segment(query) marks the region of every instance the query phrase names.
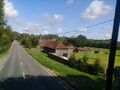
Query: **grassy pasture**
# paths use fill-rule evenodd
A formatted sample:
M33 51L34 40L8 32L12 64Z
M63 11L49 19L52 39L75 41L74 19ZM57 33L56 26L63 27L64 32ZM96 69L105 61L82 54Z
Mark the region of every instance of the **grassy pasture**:
M82 53L84 52L75 53L75 57L78 59L82 58L85 54L87 55L89 59L88 62L88 63L93 64L96 58L99 58L102 66L105 68L106 68L108 64L109 50L107 49L93 48L89 48L92 49L96 49L97 50L105 52L103 53L96 53L98 54L92 53ZM115 67L116 66L120 66L120 50L117 50L116 55Z

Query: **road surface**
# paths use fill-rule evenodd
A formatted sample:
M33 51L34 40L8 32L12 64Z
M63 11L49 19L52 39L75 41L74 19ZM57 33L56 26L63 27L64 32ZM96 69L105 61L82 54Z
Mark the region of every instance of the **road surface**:
M69 90L66 86L56 79L54 78L56 77L51 76L51 74L45 70L45 68L32 58L24 49L19 43L19 42L14 41L12 45L11 52L8 58L5 60L4 61L0 67L0 90Z

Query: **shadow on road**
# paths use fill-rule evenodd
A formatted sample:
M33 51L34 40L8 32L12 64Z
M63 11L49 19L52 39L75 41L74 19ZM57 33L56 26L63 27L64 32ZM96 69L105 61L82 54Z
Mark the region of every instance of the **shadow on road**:
M0 90L72 90L69 88L64 84L61 85L60 82L59 83L56 79L55 81L55 77L49 76L31 76L27 75L25 79L23 77L15 78L9 78L3 81L0 81ZM73 88L75 89L73 90L101 90L103 89L103 85L101 85L101 83L102 81L104 85L104 81L102 79L94 80L89 78L85 76L73 76L67 75L69 76L57 76L60 78L64 79L67 83L68 84ZM67 89L64 88L67 87Z
M0 90L67 90L56 80L54 79L56 78L49 76L31 76L27 75L26 74L25 79L23 77L13 78L9 78L2 81L0 81Z

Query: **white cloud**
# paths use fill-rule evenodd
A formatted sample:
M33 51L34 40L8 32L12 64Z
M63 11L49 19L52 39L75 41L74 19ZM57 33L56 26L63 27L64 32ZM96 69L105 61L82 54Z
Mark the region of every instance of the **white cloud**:
M53 17L54 21L57 23L59 23L63 21L63 15L58 14L54 14Z
M61 24L61 23L64 19L64 15L60 14L55 14L43 13L41 16L42 19L45 19L48 24L52 27L56 26Z
M87 31L87 28L85 27L80 27L76 29L77 31L82 32Z
M104 36L110 37L111 35L112 34L107 34Z
M46 30L42 32L44 33L42 34L48 34L48 31Z
M74 0L67 0L66 3L67 4L72 4L76 1Z
M51 29L51 27L47 25L41 25L36 23L36 24L31 23L27 23L24 28L24 30L32 32L37 31L43 31Z
M111 6L106 4L103 0L93 0L88 7L82 14L82 18L84 18L86 20L94 20L101 16L108 14L112 9L112 7Z
M60 28L58 28L58 32L61 33L62 33L62 29Z
M4 10L5 16L6 18L15 19L18 15L18 11L15 9L13 4L11 4L13 3L7 0L4 0L4 4L5 2L4 6Z
M62 32L62 30L60 27L59 29L57 25L61 25L60 24L63 20L63 15L59 14L54 14L52 15L48 13L45 13L41 15L41 18L43 18L47 20L47 24L32 23L28 23L18 20L16 20L18 25L19 25L23 27L25 32L31 33L34 32L35 33L36 32L40 32L38 33L42 32L44 34L48 34L48 30L52 30L50 29L55 27L56 29L57 27L58 32Z
M19 20L21 19L17 19L15 20L14 20L16 25L21 28L22 28L22 32L28 33L32 34L30 33L34 34L38 34L42 32L44 33L44 31L46 31L51 30L52 26L48 24L43 24L30 22L26 22Z
M63 15L59 14L52 14L54 15L47 13L43 13L41 16L41 18L47 19L49 23L49 19L51 23L56 22L54 23L59 23L63 21L64 17Z
M104 37L104 39L110 39L112 34L110 33L106 33Z
M48 13L44 13L40 16L45 19L50 19L51 17L52 16Z

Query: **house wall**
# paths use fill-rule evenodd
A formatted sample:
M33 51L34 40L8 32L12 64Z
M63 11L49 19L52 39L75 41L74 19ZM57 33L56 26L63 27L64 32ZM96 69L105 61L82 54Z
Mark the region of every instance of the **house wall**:
M68 49L56 49L55 54L59 56L64 56L62 55L67 54L68 57Z
M69 65L69 61L60 57L55 55L51 53L48 53L48 57L59 62L64 64Z
M74 49L56 49L55 54L59 56L64 56L66 53L66 57L69 58L70 58L71 54L72 56L73 50Z
M72 56L73 50L74 49L54 49L46 47L44 47L43 50L44 52L49 53L54 53L58 56L64 56L68 58L70 58L71 54Z
M70 58L73 53L74 49L68 49L68 58Z

